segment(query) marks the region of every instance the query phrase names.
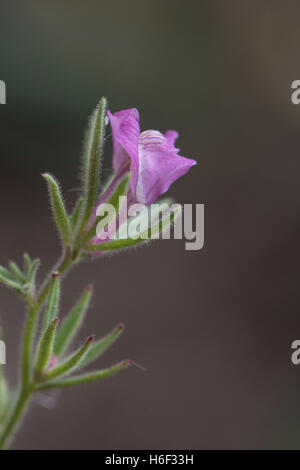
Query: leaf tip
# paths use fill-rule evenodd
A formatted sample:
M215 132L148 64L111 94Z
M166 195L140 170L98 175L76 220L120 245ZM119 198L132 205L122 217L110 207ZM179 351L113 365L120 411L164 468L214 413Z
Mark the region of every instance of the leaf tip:
M116 330L120 332L124 330L125 328L124 322L123 324L122 322L120 323L119 324L116 328Z
M92 335L87 338L89 339L87 339L85 344L86 346L92 344L95 338L95 337L96 336Z

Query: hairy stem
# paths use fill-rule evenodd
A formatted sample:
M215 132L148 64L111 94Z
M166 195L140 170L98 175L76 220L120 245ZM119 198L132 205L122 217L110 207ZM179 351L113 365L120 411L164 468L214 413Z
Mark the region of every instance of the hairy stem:
M21 379L22 389L25 390L28 388L31 381L31 362L32 348L34 340L37 320L38 315L39 311L35 302L33 305L29 306L29 309L25 326L23 344L22 354L21 373Z
M0 450L5 449L11 440L22 420L28 407L31 394L35 391L35 386L32 380L32 358L36 329L39 315L49 292L52 271L44 284L37 298L31 297L28 300L28 313L24 331L21 368L21 382L19 396L13 409L10 417L0 436ZM68 249L67 249L62 260L55 269L62 277L76 261Z
M65 254L58 266L54 268L54 270L50 272L50 273L45 282L37 299L37 303L39 310L42 308L45 301L49 292L49 290L51 283L51 279L52 273L53 271L57 271L61 277L62 276L63 276L76 261L74 259L67 249L65 253Z
M21 423L21 421L26 411L26 409L29 403L29 399L31 394L31 390L29 389L27 390L22 390L17 401L12 413L1 435L0 440L0 450L4 450L7 446L11 440L18 427Z

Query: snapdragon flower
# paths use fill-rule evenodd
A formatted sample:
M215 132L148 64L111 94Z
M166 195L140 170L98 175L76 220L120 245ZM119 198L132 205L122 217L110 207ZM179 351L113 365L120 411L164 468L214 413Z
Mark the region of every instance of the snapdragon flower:
M137 109L134 108L126 110L120 111L113 114L108 111L112 132L114 148L113 159L113 165L114 171L117 176L122 174L123 172L130 171L131 177L130 184L131 196L133 201L145 204L150 204L156 201L161 195L165 193L174 182L181 177L186 174L191 167L196 164L195 160L183 157L178 154L179 150L174 145L178 135L176 131L170 130L164 134L155 130L140 131L139 116Z
M124 176L129 173L130 181L126 194L129 209L134 204L138 203L148 205L156 202L160 196L167 192L172 184L187 173L192 166L196 165L197 161L179 155L179 149L174 146L178 136L178 131L170 130L163 134L156 130L149 130L141 132L139 113L135 107L114 113L108 112L109 121L112 129L113 147L113 177L107 188L101 196L96 205L87 228L92 227L95 222L98 207L107 202ZM102 236L93 238L90 244L98 244ZM117 219L117 226L120 224Z

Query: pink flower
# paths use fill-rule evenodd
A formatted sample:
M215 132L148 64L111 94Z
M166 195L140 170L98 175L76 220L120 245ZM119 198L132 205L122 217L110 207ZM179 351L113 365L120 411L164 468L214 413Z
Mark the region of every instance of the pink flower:
M154 130L145 131L141 133L139 123L139 112L134 108L113 113L108 112L109 117L112 130L114 148L113 161L113 166L116 176L120 175L126 171L130 171L131 175L131 194L133 201L145 204L150 204L156 201L160 195L164 194L175 181L187 173L190 168L197 163L195 160L183 157L178 154L179 150L174 145L178 135L177 131L170 130L164 134Z
M141 132L139 122L139 112L134 108L113 113L107 111L112 129L113 145L113 164L114 174L111 182L100 198L94 210L88 225L87 229L92 227L96 219L96 212L98 207L109 200L118 185L127 172L130 172L130 187L127 193L128 210L133 203L151 204L164 194L175 181L187 173L190 168L195 165L196 161L179 155L179 151L174 144L179 135L176 131L170 130L163 134L158 131L152 130ZM91 244L98 244L101 239L96 237L91 240ZM117 217L117 229L120 221Z

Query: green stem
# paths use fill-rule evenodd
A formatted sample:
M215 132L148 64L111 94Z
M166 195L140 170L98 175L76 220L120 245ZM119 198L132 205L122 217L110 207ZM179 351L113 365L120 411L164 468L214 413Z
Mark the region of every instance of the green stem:
M26 390L22 390L16 404L12 414L0 438L0 450L4 450L6 448L10 441L14 432L15 432L20 424L29 403L29 399L31 394L31 390L30 389Z
M65 274L75 261L69 251L67 250L62 260L54 270L50 272L50 273L44 284L40 293L37 300L37 304L39 309L41 309L49 292L49 290L51 283L51 279L53 271L57 271L62 277Z
M0 450L4 449L10 441L14 433L20 424L29 403L30 396L34 392L35 388L32 382L32 355L38 318L48 294L51 281L52 271L46 280L42 289L37 299L32 298L28 299L28 313L24 331L22 354L21 375L21 387L19 397L12 412L11 416L3 430L0 437ZM60 275L64 275L75 261L70 252L66 250L64 257L55 270L58 271Z
M35 330L39 311L37 307L36 302L29 307L27 319L24 332L24 336L22 354L22 368L21 372L22 388L27 389L30 383L31 379L31 355L35 334Z

